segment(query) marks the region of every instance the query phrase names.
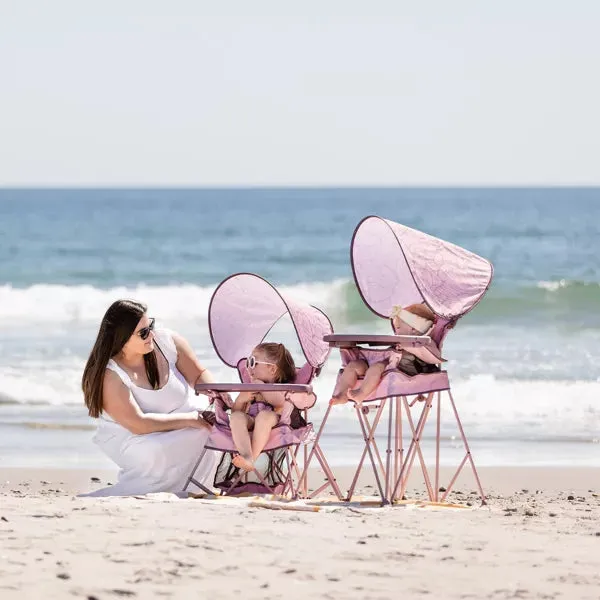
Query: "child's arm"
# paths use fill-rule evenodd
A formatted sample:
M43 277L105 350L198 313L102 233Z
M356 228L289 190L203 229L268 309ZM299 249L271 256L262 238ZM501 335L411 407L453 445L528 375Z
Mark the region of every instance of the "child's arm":
M234 412L246 412L247 407L253 398L253 393L249 392L240 392L237 397L234 403L232 410Z
M265 402L269 404L275 408L282 408L285 404L285 392L264 392L264 391L257 394L260 396L260 400ZM264 384L265 382L259 379L255 378L251 378L251 383Z
M286 400L285 399L285 392L274 391L276 392L261 392L261 397L262 395L264 401L269 404L275 408L282 408L285 404Z

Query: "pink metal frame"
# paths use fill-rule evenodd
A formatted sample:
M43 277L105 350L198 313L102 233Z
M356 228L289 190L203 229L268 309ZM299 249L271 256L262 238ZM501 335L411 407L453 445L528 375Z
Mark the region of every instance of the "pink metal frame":
M355 403L355 410L365 445L345 500L352 500L360 474L365 464L367 457L374 474L382 505L392 504L404 498L409 478L417 458L422 472L423 478L429 500L433 502L445 502L465 464L470 462L480 495L482 504L486 504L486 499L453 397L449 388L438 390L422 390L427 395L412 392L404 395L399 390L397 395L368 400L359 405ZM442 495L440 497L440 435L442 394L446 394L451 405L465 450L465 454ZM424 429L437 398L435 445L436 449L433 479L425 460L421 446ZM395 337L399 336L373 336L331 335L325 337L332 346L348 348L361 343L380 345L386 341L380 338ZM384 414L387 406L387 444L383 458L375 438L375 434L380 423L386 420ZM408 426L408 437L410 441L407 449L404 448L403 427L404 417ZM330 404L319 430L319 436L324 428L332 408ZM422 405L422 409L415 424L413 413ZM369 415L373 409L375 413L371 422Z

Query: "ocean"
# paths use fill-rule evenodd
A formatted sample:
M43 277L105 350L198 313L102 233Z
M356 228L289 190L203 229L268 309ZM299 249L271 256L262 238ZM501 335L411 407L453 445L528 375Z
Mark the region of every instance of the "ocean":
M145 302L157 322L184 335L219 380L235 382L235 373L219 361L208 335L207 312L211 294L222 279L241 270L260 274L286 293L316 305L327 313L338 333L388 333L389 324L373 315L364 305L353 285L348 246L355 226L364 216L375 214L451 241L491 260L496 274L487 296L448 336L444 348L457 406L478 465L600 465L600 370L597 363L600 344L600 188L381 189L242 188L238 189L0 189L0 466L106 467L111 463L90 443L95 423L86 414L80 387L81 373L105 310L116 298L132 298ZM339 407L332 413L323 442L332 464L352 464L361 446L360 430L349 407ZM313 384L319 400L311 415L317 425L325 410L339 366L339 356L332 352L322 374ZM447 407L443 408L443 462L451 463L461 452ZM283 323L269 335L296 348L289 324Z

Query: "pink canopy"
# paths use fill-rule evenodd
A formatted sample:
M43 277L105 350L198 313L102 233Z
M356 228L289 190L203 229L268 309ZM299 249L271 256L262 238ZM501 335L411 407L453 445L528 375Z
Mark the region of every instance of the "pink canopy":
M389 318L394 305L406 306L411 304L424 302L439 316L449 320L457 319L473 308L482 298L491 282L493 267L489 261L467 250L424 233L376 216L369 216L362 220L355 230L351 245L351 260L355 281L363 299L370 309L381 317Z
M330 351L329 345L323 341L323 337L333 332L331 323L326 315L316 307L296 301L279 293L276 288L260 276L247 273L240 273L228 277L217 288L212 297L209 308L209 327L214 347L220 358L231 367L237 367L239 360L249 355L254 347L261 342L280 318L289 313L295 328L304 354L309 364L317 370L323 365Z

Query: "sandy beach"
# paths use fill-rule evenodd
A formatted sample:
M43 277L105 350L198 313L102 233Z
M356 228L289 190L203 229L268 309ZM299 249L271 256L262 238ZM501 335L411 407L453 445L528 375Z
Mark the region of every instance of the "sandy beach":
M597 469L523 468L482 468L481 473L490 504L480 507L467 474L452 498L467 507L459 509L408 506L389 508L328 505L313 513L249 506L251 499L216 500L182 499L170 494L128 498L87 499L74 496L114 481L114 473L97 471L4 469L0 471L0 598L68 598L105 599L122 597L155 598L396 598L488 598L600 599L600 475ZM337 472L343 487L347 486L349 471ZM374 492L367 478L360 489L367 495ZM414 486L410 498L423 498L423 492Z

